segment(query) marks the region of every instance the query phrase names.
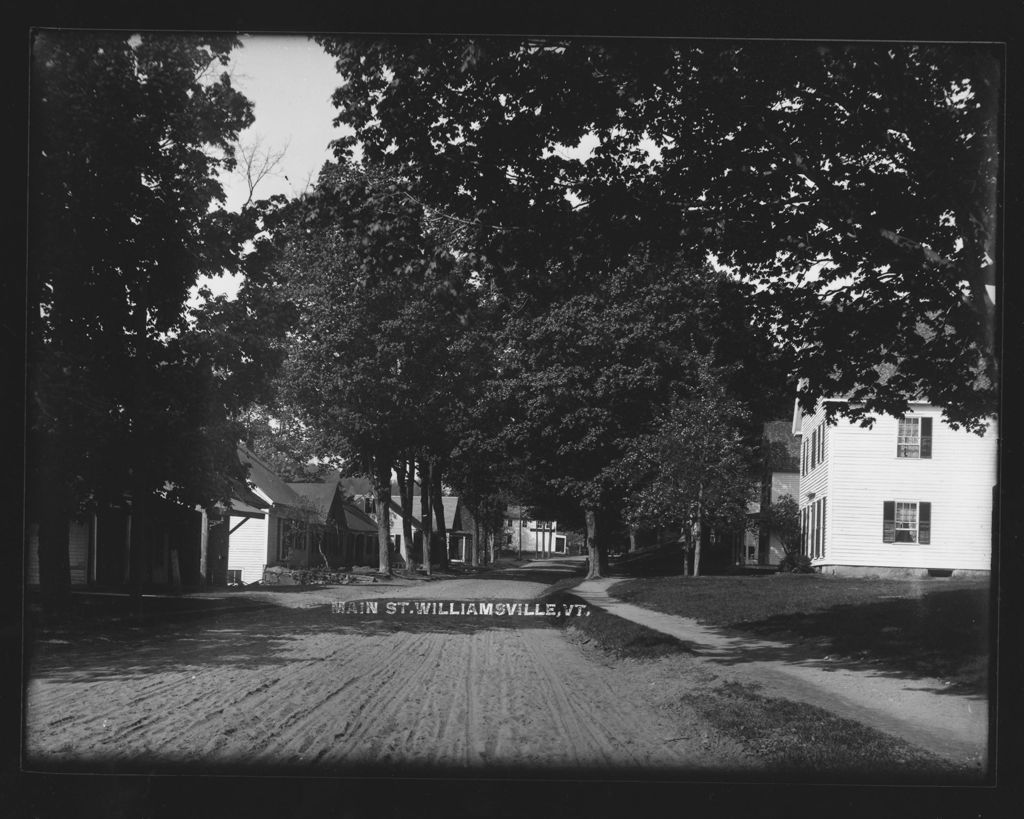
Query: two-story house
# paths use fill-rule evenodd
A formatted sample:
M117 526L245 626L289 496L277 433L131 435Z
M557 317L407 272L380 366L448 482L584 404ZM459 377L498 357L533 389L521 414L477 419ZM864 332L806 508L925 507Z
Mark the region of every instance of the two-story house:
M804 414L796 405L791 432L800 438L799 502L801 521L801 548L820 572L851 574L957 574L990 572L993 529L993 494L997 476L997 424L992 418L984 435L950 428L942 419L939 407L914 401L903 419L880 414L870 429L838 416L832 424L826 422L825 402L820 403L813 414Z
M540 558L580 553L579 537L574 538L571 533L560 531L556 520L531 518L527 508L519 505L508 505L505 514L504 549L517 554L522 554Z

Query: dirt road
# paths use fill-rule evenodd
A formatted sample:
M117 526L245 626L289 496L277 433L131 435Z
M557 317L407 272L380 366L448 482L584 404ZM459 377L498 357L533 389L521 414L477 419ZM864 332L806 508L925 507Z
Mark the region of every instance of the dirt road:
M367 768L388 774L404 767L441 766L456 770L531 768L545 771L610 769L702 771L751 765L738 747L709 733L694 716L655 693L663 690L654 667L606 664L574 644L542 618L430 617L395 619L333 613L330 606L298 607L290 594L291 607L227 613L201 622L166 623L36 642L26 690L26 761L31 766L150 770L190 763L204 770L258 768L342 773ZM550 564L483 578L438 582L383 592L394 597L463 600L498 597L528 599L575 568ZM384 597L380 590L361 589L344 597Z

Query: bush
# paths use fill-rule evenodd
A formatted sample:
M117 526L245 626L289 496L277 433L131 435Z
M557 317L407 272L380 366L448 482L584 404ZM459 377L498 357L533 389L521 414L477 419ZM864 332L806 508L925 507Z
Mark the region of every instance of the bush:
M813 571L810 558L804 554L796 552L790 552L785 555L778 565L778 571L782 572L799 573L810 573Z

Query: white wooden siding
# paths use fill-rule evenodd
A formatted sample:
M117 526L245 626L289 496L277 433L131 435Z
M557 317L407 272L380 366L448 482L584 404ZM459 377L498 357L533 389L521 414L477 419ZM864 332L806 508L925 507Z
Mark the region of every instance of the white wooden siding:
M888 567L989 570L991 562L992 488L996 480L997 435L994 420L984 437L960 430L954 431L941 420L941 411L924 404L913 404L913 414L932 417L932 457L924 459L896 458L898 419L881 415L870 430L842 419L829 430L825 469L821 464L801 481L801 507L809 505L808 492L828 499L825 557L814 562L820 566L837 565ZM927 544L883 543L882 518L884 501L931 502L931 542ZM813 430L822 413L804 418L804 435Z
M229 536L228 570L242 570L241 580L246 583L262 580L263 570L268 561L268 524L273 520L269 514L266 518L246 518L232 515L229 520L229 530L234 529ZM273 533L274 527L270 525L269 530Z

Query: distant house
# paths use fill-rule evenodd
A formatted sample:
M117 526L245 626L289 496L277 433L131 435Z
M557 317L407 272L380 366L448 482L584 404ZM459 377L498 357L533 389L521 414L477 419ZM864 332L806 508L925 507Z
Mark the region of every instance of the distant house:
M531 518L527 508L519 505L508 505L505 512L504 549L538 558L575 554L580 552L579 538L572 533L559 531L557 520Z
M377 531L376 522L353 503L347 500L340 479L334 478L321 483L289 483L290 487L300 495L314 513L312 536L313 545L309 553L310 566L323 566L325 560L331 568L378 564Z
M241 444L238 448L239 461L249 468L248 486L239 488L223 523L228 529L216 528L216 538L211 530L212 551L217 561L226 563L226 582L253 582L262 579L264 568L269 565L308 566L313 542L311 537L318 515L308 502L284 481L261 459ZM219 580L217 568L211 570L215 584Z
M469 561L476 535L474 519L458 496L442 496L442 503L446 533L446 545L449 561ZM392 495L390 505L390 527L396 550L400 545L400 540L402 536L404 515L400 495ZM410 520L414 541L414 548L420 545L422 533L419 502L415 502Z
M991 569L993 496L996 479L997 436L994 418L984 436L950 428L942 419L938 407L915 401L902 419L880 414L871 429L838 417L834 425L825 422L826 402L821 402L813 414L804 414L795 406L791 432L800 439L799 498L801 521L801 548L819 571L830 573L869 574L985 573Z
M776 566L786 553L778 533L771 531L765 521L768 509L782 497L788 495L798 501L800 477L799 469L800 439L792 433L792 420L777 420L764 423L762 430L759 497L749 505L748 512L752 525L734 540L733 564L737 566Z

